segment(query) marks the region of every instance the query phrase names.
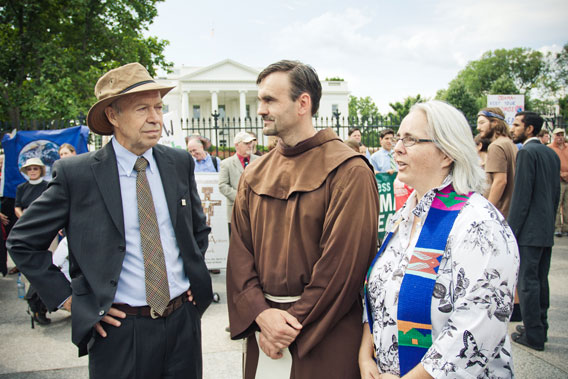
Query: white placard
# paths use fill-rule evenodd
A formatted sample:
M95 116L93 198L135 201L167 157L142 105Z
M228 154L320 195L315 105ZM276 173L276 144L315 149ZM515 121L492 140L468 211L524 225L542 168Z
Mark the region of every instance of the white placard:
M502 109L505 115L505 120L508 125L512 125L515 115L519 112L524 111L524 95L487 95L487 107L497 107Z
M225 269L227 260L229 242L226 197L220 193L218 185L218 173L200 172L196 172L195 176L198 192L201 199L202 205L208 224L212 228L209 238L209 244L205 259L208 269Z
M185 134L182 128L181 121L176 112L170 112L163 115L163 126L161 139L159 140L159 144L171 147L176 148L186 149Z

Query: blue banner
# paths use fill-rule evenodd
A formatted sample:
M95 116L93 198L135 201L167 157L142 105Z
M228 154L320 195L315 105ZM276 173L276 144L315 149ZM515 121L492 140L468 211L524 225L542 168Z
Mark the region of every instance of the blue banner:
M49 181L51 178L51 168L54 162L60 158L58 152L60 144L68 143L75 147L77 155L88 151L87 145L89 128L85 126L78 126L69 128L57 130L21 131L17 131L15 135L7 134L2 138L2 146L4 150L5 157L2 175L2 196L7 197L15 198L17 185L27 180L20 172L20 168L24 165L27 159L32 158L40 158L46 167L46 175L44 179Z

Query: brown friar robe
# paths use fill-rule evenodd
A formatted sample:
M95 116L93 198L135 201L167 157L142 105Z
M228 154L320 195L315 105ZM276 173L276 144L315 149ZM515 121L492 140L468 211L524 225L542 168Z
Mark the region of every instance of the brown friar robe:
M348 148L331 129L327 129L293 147L287 147L281 143L272 151L249 165L241 178L232 216L232 229L227 268L227 291L231 338L236 339L248 337L245 367L245 379L255 378L259 349L253 333L259 330L255 320L259 313L270 307L285 309L299 320L303 327L297 338L290 346L293 360L291 378L359 378L358 353L362 332L362 308L360 294L366 271L377 250L379 198L373 171L363 156ZM302 296L296 303L279 304L266 300L263 293L278 296Z

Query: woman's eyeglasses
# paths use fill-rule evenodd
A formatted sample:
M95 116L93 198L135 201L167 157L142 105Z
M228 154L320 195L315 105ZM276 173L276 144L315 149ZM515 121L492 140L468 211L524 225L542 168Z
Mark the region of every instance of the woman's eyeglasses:
M410 147L418 143L430 142L434 142L434 140L430 139L422 139L416 138L412 136L408 136L401 138L397 136L396 135L392 141L396 144L399 140L402 141L403 145L406 147Z

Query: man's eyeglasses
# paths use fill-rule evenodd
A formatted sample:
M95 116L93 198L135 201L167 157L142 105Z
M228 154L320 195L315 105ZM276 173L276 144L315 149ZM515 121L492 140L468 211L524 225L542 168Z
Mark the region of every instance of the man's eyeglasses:
M430 142L434 142L434 140L430 139L422 139L416 138L412 136L408 136L401 138L399 136L395 136L393 140L394 143L396 144L399 140L402 141L403 145L406 147L410 147L416 144L417 143Z

